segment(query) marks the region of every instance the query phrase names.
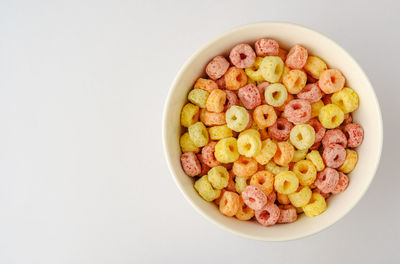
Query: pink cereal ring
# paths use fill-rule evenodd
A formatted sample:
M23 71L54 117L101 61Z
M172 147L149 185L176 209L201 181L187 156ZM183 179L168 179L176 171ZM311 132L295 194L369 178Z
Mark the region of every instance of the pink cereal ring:
M202 154L202 162L206 164L207 166L211 167L215 167L221 164L220 163L220 162L216 160L216 159L214 155L215 150L215 146L217 142L213 141L212 141L202 148L201 156Z
M347 145L347 140L345 134L339 129L331 129L333 130L328 130L322 140L322 144L324 148L327 148L329 145L334 144L338 144L345 148Z
M270 202L275 203L277 196L275 191L273 191L267 195L268 202Z
M246 44L238 44L231 50L230 55L229 57L233 65L239 68L247 68L252 66L255 61L256 57L256 55L254 51L250 45Z
M323 138L325 134L326 130L318 120L314 118L315 119L311 119L306 123L308 124L314 128L315 134L315 144L321 141Z
M326 199L330 197L331 195L331 193L326 193L317 188L316 187L313 191L313 193L318 193L322 195L320 196L322 196Z
M303 99L308 101L311 103L317 102L318 101L322 98L323 94L318 85L318 83L309 83L311 84L307 84L297 95L298 100L299 99Z
M200 174L201 172L201 166L199 161L195 153L191 152L188 152L181 155L181 164L184 171L186 175L191 176L193 176L192 177Z
M224 108L224 112L226 112L230 107L234 105L238 105L239 101L239 100L235 92L228 90L224 90L224 91L226 95L226 102Z
M342 192L345 191L349 183L349 178L344 173L340 172L339 173L339 179L337 185L335 187L332 191L333 194L337 194Z
M261 210L268 201L267 197L264 193L259 187L251 185L248 185L242 193L242 197L245 204L249 207L254 210Z
M285 116L288 120L296 125L299 124L303 124L309 120L311 116L311 106L309 102L305 100L301 99L295 99L291 101L285 106L284 112Z
M279 46L278 42L272 39L268 39L264 38L259 40L255 43L255 49L257 56L263 57L268 56L277 56L279 53Z
M218 79L215 81L219 89L224 89L226 88L225 77L226 76L222 76L222 77Z
M264 81L266 82L263 82L257 85L257 88L259 91L261 99L261 103L263 104L267 104L267 102L265 100L264 94L265 90L270 84L271 83Z
M223 76L229 67L230 65L228 61L222 56L216 56L210 61L206 67L206 72L209 77L214 80L216 80Z
M280 211L279 207L275 204L269 201L266 205L259 210L255 210L255 215L256 219L261 225L266 226L270 226L276 224L278 220L280 215Z
M352 124L348 124L344 127L344 131L347 136L347 143L348 147L355 148L362 144L364 132L362 127L359 124L355 123L350 123Z
M280 211L280 215L277 221L277 223L289 223L293 222L297 220L297 213L296 208L292 205L280 205L279 207Z
M268 128L268 132L271 138L277 141L284 141L288 140L291 131L294 125L285 118L278 118L274 124L270 127Z
M322 192L325 193L329 193L333 191L338 183L339 179L339 174L335 169L329 168L325 168L325 169L318 173L316 179L314 183L317 188Z
M210 167L209 167L203 162L202 158L202 155L203 154L200 153L196 154L197 157L200 162L201 166L201 171L199 175L200 176L202 176L208 174L209 169L210 171Z
M345 83L345 78L339 70L335 69L330 69L326 70L320 74L320 78L318 82L320 88L324 93L329 94L335 93L343 88Z
M261 105L261 99L259 91L256 86L252 84L249 84L239 89L238 94L238 96L245 108L250 110L255 108L260 105Z
M332 168L337 168L341 166L344 162L346 157L346 151L344 147L338 144L332 144L324 148L323 152L322 157L326 166Z
M288 67L294 69L302 69L306 63L308 57L308 53L307 49L306 49L300 45L297 44L291 48L288 54L285 62Z

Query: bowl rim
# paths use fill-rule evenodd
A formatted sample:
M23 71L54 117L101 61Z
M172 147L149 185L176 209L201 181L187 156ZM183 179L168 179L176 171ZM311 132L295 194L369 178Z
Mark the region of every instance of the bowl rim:
M369 188L376 175L377 170L379 166L382 152L383 140L383 120L380 105L374 89L368 77L359 63L340 45L334 40L318 31L302 25L290 22L276 22L266 21L264 22L259 22L246 24L232 28L213 38L200 46L184 63L180 68L173 81L170 87L165 101L163 110L162 133L162 138L164 153L167 163L168 168L175 183L180 191L188 202L194 207L197 212L211 222L215 224L222 229L230 232L242 237L249 239L261 241L269 241L274 242L294 240L309 237L329 228L342 219L358 204ZM375 100L377 105L379 119L377 124L379 133L377 142L379 151L373 170L373 175L370 179L365 188L358 197L348 209L340 213L336 219L326 225L311 231L303 235L293 236L287 236L282 239L271 239L267 237L263 237L253 236L228 227L223 224L216 221L195 204L185 192L179 182L172 166L171 156L169 155L167 147L167 115L173 92L177 86L177 82L181 77L186 69L200 53L207 49L215 42L237 31L256 26L261 26L264 25L289 26L310 31L320 37L332 42L359 68L362 76L367 82L371 89L374 96L373 100Z

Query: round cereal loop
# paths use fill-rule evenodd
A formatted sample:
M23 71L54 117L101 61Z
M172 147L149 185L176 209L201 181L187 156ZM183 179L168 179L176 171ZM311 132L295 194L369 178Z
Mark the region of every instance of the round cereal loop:
M209 176L205 175L203 176L195 182L194 187L195 189L203 199L210 202L216 199L220 196L221 192L222 191L218 189L214 189L208 179L208 177Z
M293 167L293 171L296 175L299 180L299 182L302 186L306 186L311 185L315 181L317 174L317 170L313 163L311 161L307 160L303 160L296 162ZM298 207L300 206L295 206Z
M315 132L315 141L314 145L322 140L326 132L326 130L322 125L317 119L311 119L305 124L312 126Z
M346 157L346 152L344 148L340 145L336 144L332 144L324 148L322 156L323 160L327 167L333 168L337 168L341 166L344 162Z
M251 66L254 62L256 58L256 55L254 51L250 45L246 44L237 44L231 51L229 57L233 65L239 68L247 68Z
M265 169L270 172L274 175L276 175L282 172L287 171L289 170L289 166L281 166L275 165L277 164L272 161L270 161L266 164Z
M189 92L188 96L188 100L195 105L196 105L201 108L205 108L206 106L206 104L209 94L207 91L200 89L193 89Z
M195 155L197 156L197 157L200 162L201 166L201 171L199 175L200 176L207 175L209 170L210 170L210 167L209 167L205 164L202 162L202 157L200 153L199 153Z
M200 121L206 125L207 126L213 126L222 125L226 124L225 112L219 113L210 112L205 109L201 109L200 112Z
M260 82L264 81L261 71L259 67L263 59L262 57L257 57L255 61L252 66L245 69L245 72L249 78L248 79L256 82Z
M330 129L336 128L337 127L343 122L344 118L344 114L342 110L337 106L333 104L327 104L320 109L319 118L319 120L324 127Z
M194 89L201 89L206 91L209 93L211 93L213 90L218 88L218 86L215 81L208 79L200 78L195 82L194 87Z
M228 61L222 56L216 56L210 61L206 67L206 72L209 77L214 80L216 80L222 77L228 69L230 65Z
M198 160L196 155L192 152L188 152L181 155L181 165L185 174L192 177L195 176L199 175L201 171L201 166L199 160Z
M238 150L239 153L247 157L252 157L259 153L262 145L259 132L257 130L253 129L247 129L239 134L237 142Z
M236 192L235 183L234 178L236 177L232 170L230 170L229 173L229 178L227 187L225 189L228 191L232 192Z
M265 101L270 105L276 107L282 106L285 102L287 98L288 95L285 86L279 83L275 83L270 85L266 88L264 93Z
M292 205L296 207L302 207L308 204L312 196L312 192L310 188L308 186L304 186L299 190L298 191L288 195L288 197Z
M261 104L261 99L259 91L256 86L252 84L249 84L239 89L238 94L238 96L241 101L246 109L252 110L253 109Z
M257 41L256 41L255 45L255 49L257 56L263 57L268 56L278 56L279 52L279 46L278 42L272 39L271 39L264 38Z
M353 123L346 125L344 128L344 132L347 137L347 146L353 148L360 146L363 140L364 133L363 129L360 124L354 123Z
M262 141L261 149L259 153L254 156L255 160L260 164L262 165L266 165L274 156L277 150L277 145L272 140L268 138L268 139Z
M245 189L248 185L247 183L247 179L246 177L242 177L236 176L235 179L235 188L237 193L241 194Z
M189 134L186 131L180 138L180 144L182 152L192 152L196 153L200 151L200 150L193 142L190 138Z
M315 132L312 126L311 126L307 124L302 124L294 126L290 133L290 141L297 149L302 150L310 148L314 143L315 141Z
M349 182L349 178L344 174L345 173L339 172L339 179L337 184L333 190L332 189L332 194L338 194L346 190L348 186Z
M310 119L311 115L311 106L309 102L301 99L295 99L291 101L285 106L284 113L287 119L291 122L297 125L298 124L303 124L307 122Z
M254 217L254 213L255 214L254 210L247 206L243 201L242 197L240 195L240 205L238 210L235 216L238 220L245 221L249 220Z
M240 156L238 160L236 160L233 164L232 170L235 175L239 177L249 178L251 176L255 173L256 173L258 169L258 165L256 161L252 158L249 158L245 156Z
M314 183L318 189L325 193L329 193L333 191L337 184L339 179L339 174L335 169L331 168L325 168L324 170L318 173L317 178Z
M230 67L224 76L225 76L225 83L226 89L231 90L237 90L247 84L247 76L243 69L242 69L235 67Z
M318 171L322 171L325 167L325 165L322 158L320 154L317 150L312 150L311 152L306 155L307 160L309 160L313 163L317 170Z
M325 211L327 207L324 197L321 194L317 193L313 193L310 201L308 205L302 207L303 210L306 216L307 215L309 217L314 217L319 215Z
M306 150L295 150L294 153L292 161L292 164L294 161L294 163L299 161L304 160L308 152L308 149L304 149Z
M260 129L263 129L272 125L276 122L277 116L275 111L273 107L268 105L259 105L253 112L253 118L257 125Z
M261 171L259 171L252 176L250 180L250 185L255 186L256 186L261 189L264 193L265 195L269 195L273 190L274 184L274 178L273 174L267 171L263 170Z
M211 127L208 129L209 135L211 140L219 140L225 138L234 136L233 135L232 130L226 125L223 125L219 126L215 126Z
M290 199L289 201L288 195L279 193L277 193L277 199L279 203L280 204L285 205L290 204Z
M264 205L268 202L267 196L264 193L259 187L251 185L248 185L244 190L241 195L244 202L247 206L254 210L258 210L262 209Z
M289 194L293 193L298 189L299 185L299 181L294 172L290 171L286 171L280 173L275 176L274 186L276 191L279 193L285 194Z
M214 155L215 149L215 145L218 143L214 141L212 141L202 148L201 156L202 154L202 162L206 164L207 166L211 167L215 167L221 164L220 163L220 162L216 160L215 156Z
M181 125L185 127L188 127L192 125L198 121L199 117L199 107L190 103L188 103L182 108L181 115Z
M206 107L208 111L218 113L223 111L226 99L226 95L224 91L219 89L214 89L210 94L208 97L206 104Z
M230 217L236 215L241 205L240 202L240 196L236 193L228 191L225 191L223 194L219 204L219 211L223 214Z
M292 94L288 94L287 98L285 102L282 106L276 107L275 106L275 110L280 111L284 111L284 110L286 106L290 101L294 100L294 96Z
M279 48L279 52L277 56L281 58L283 62L284 61L285 61L287 57L288 52L285 50L281 48Z
M221 166L217 166L212 168L211 168L208 173L208 179L212 185L215 189L222 189L226 187L227 187L229 179L229 173L225 167Z
M275 203L277 196L276 192L275 191L271 191L273 192L270 192L267 196L268 201L274 203Z
M226 95L226 100L224 108L225 113L231 106L237 105L239 104L239 100L235 92L228 90L224 90Z
M288 92L292 94L296 94L300 93L303 88L305 87L307 80L307 76L303 71L299 70L291 70L283 77L282 82L285 86Z
M337 129L331 129L333 130L328 130L322 140L322 144L324 148L327 148L329 145L334 144L338 144L345 148L347 145L347 139L345 135L341 130Z
M325 62L320 58L316 56L308 56L306 63L304 66L304 70L315 79L319 79L321 73L327 70L327 66Z
M284 141L288 140L290 133L294 125L285 118L278 118L274 124L268 128L268 132L271 138L277 141Z
M277 150L274 156L274 162L279 165L284 166L288 165L291 161L293 157L294 153L294 148L290 143L283 141L285 142L278 142L277 145Z
M281 58L276 56L265 56L260 65L260 69L263 77L266 81L273 83L279 82L280 79L284 68L284 64Z
M287 66L293 69L299 69L303 68L307 61L308 56L308 52L305 48L298 44L297 44L291 48L287 56L285 63Z
M318 81L320 89L326 94L331 94L336 92L340 90L344 87L345 82L345 78L342 74L338 69L328 69L321 73L320 76L319 81Z
M350 149L346 149L346 157L344 163L339 167L339 171L346 173L349 173L354 170L355 167L358 161L358 155L356 151Z
M316 102L311 104L311 118L318 117L319 115L320 110L324 105L324 103L320 100Z
M224 89L226 88L225 77L226 76L222 76L222 77L215 81L219 89Z
M234 131L239 132L243 131L246 127L248 124L250 119L250 115L249 114L245 108L240 106L231 106L226 112L226 122L228 127Z
M277 223L289 223L293 222L297 220L297 212L295 207L291 205L280 205L279 207L280 211L280 215L278 219Z
M255 215L256 219L261 225L266 226L270 226L276 224L279 218L280 212L279 207L275 204L271 202L268 202L264 207L259 210L255 210Z
M265 90L270 84L271 83L265 81L257 85L257 88L259 91L261 99L261 104L267 104L266 100L265 102L265 98L264 96Z
M339 91L334 93L331 98L333 104L338 105L342 110L345 114L355 111L358 108L359 104L359 98L357 94L353 89L346 87Z
M202 122L198 122L194 124L190 126L189 125L188 131L190 138L197 147L202 147L206 145L209 141L209 137L208 132L205 126Z
M314 103L318 101L322 98L323 94L318 85L318 83L311 83L306 85L305 85L303 89L297 94L297 98L309 101L310 103Z
M215 151L214 153L215 157L219 162L224 163L230 163L235 161L239 158L239 154L237 146L237 142L236 138L230 137L219 140L215 146Z

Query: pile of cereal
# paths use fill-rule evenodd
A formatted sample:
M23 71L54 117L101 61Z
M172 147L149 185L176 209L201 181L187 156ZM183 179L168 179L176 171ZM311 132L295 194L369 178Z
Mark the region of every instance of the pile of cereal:
M353 89L345 87L345 78L338 69L328 69L327 64L319 57L309 55L307 49L300 45L295 45L287 53L274 39L259 39L253 47L247 44L238 44L231 51L229 57L230 63L224 56L216 56L207 65L205 71L209 78L198 78L188 96L189 103L184 106L181 112L181 124L185 129L180 138L180 145L182 150L181 163L184 172L195 179L194 188L204 200L215 203L222 214L242 220L249 220L254 217L263 226L294 222L301 213L311 217L324 213L327 207L326 200L332 194L339 194L347 188L349 181L348 174L355 168L358 158L357 152L353 149L360 145L363 139L363 129L359 124L353 123L351 113L359 107L359 97Z

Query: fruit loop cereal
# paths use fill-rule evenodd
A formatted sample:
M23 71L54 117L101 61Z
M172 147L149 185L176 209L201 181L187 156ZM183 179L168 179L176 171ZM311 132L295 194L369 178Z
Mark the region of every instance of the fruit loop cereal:
M179 142L182 153L180 159L182 171L193 179L195 191L206 201L212 202L225 217L233 217L241 221L254 220L266 227L276 224L286 224L294 222L303 214L309 217L315 217L329 209L326 200L345 191L351 183L351 173L356 167L358 160L357 147L361 146L364 136L364 131L361 125L353 121L353 112L357 110L360 104L360 99L355 89L351 88L340 70L329 68L324 59L309 53L306 47L298 44L291 47L289 51L282 49L277 41L271 38L262 38L253 43L235 43L228 57L216 54L204 66L205 74L195 80L180 113L181 132Z

